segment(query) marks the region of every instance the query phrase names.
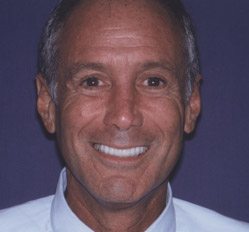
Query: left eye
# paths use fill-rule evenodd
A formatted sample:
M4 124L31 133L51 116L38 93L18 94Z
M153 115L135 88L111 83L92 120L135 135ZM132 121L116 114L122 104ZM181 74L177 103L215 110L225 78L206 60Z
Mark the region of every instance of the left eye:
M144 84L147 86L152 87L160 87L166 84L166 81L161 78L157 77L150 77L146 80L145 80Z

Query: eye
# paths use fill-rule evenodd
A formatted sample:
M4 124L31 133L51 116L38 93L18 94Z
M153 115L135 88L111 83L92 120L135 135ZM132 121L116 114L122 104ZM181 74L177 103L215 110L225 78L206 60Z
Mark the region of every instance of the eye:
M146 80L145 80L144 84L147 86L156 88L157 87L163 87L166 83L166 81L159 77L150 77Z
M103 82L101 81L96 77L92 76L93 77L89 77L83 80L81 84L82 85L87 88L96 87L103 85Z

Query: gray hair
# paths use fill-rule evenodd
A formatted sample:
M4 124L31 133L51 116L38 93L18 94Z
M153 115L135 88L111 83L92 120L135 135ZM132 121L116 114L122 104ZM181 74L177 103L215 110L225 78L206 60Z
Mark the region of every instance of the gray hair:
M42 74L45 79L47 84L49 87L52 98L56 101L56 88L57 84L56 78L57 70L59 62L58 52L59 50L58 45L58 41L61 33L68 18L77 5L83 2L83 0L61 0L52 12L51 15L44 28L41 39L39 48L38 61L38 73ZM192 88L197 76L200 72L199 55L194 31L191 19L180 0L158 0L159 4L169 12L171 13L183 32L184 36L184 45L186 50L187 56L187 63L185 91L185 97L187 101L192 92Z
M187 60L188 60L186 73L186 77L185 94L187 100L191 95L193 87L193 85L196 80L198 76L201 72L200 68L199 53L197 43L192 24L189 17L183 17L184 26L185 32L185 46L187 50Z

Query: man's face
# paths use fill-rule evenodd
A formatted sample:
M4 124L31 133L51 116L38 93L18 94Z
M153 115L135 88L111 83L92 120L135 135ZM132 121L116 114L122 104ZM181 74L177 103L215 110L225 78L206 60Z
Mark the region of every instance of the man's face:
M184 105L183 81L184 65L180 32L172 24L167 16L163 17L159 13L145 5L140 4L124 5L118 1L111 5L105 4L98 6L93 4L84 8L77 8L67 22L60 41L60 61L56 110L52 107L48 107L48 115L52 115L52 126L46 126L51 131L56 130L59 145L67 166L69 178L68 191L71 185L80 191L86 189L88 193L101 202L122 203L129 203L136 202L156 189L164 188L169 174L177 161L181 148L184 129L189 133L192 129L199 110L199 97L198 93L190 99L189 104ZM45 125L50 125L44 118Z

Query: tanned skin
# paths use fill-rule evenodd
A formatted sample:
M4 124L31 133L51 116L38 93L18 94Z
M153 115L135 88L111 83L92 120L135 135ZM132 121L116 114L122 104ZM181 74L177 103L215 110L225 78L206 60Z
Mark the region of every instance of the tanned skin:
M66 199L73 212L85 223L95 231L144 231L160 214L165 207L166 201L168 178L178 159L181 149L184 132L189 133L194 129L196 119L200 111L200 98L198 80L194 86L192 94L187 102L184 98L184 76L186 64L183 53L183 46L182 33L174 24L168 14L150 1L118 1L92 1L82 6L77 7L70 16L60 37L59 50L60 64L58 68L57 91L56 105L52 99L44 79L40 74L37 78L38 100L38 110L47 129L50 133L56 133L60 149L66 164L68 182L66 192ZM128 149L141 147L145 150L139 155L125 158L111 155L97 149L101 145L115 149Z

